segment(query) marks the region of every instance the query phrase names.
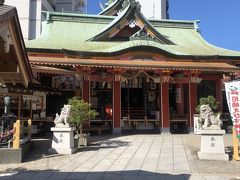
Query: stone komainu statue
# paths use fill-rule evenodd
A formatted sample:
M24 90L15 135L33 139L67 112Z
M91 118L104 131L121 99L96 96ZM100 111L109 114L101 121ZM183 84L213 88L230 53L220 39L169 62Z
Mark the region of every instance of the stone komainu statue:
M60 115L57 113L56 112L56 117L54 121L55 125L55 127L69 127L69 123L70 109L71 106L69 105L64 105L64 107L63 107L61 112Z
M212 110L209 105L210 104L205 104L200 106L200 119L201 123L203 120L204 122L202 126L202 129L221 129L222 123L222 121L220 119L220 114L219 112L218 116L215 116Z

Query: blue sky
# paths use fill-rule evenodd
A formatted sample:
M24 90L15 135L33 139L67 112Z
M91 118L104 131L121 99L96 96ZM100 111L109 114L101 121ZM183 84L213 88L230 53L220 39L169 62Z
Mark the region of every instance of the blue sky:
M170 5L169 9L170 19L187 20L201 20L199 25L201 32L202 36L210 43L220 47L240 51L240 0L169 0L169 5ZM100 8L99 3L102 0L88 0L88 13L92 14L96 14L100 12Z

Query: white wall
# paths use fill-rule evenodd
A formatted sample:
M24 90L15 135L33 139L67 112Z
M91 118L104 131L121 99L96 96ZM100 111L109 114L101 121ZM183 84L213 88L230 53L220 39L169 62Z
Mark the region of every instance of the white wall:
M5 0L5 4L8 5L15 6L17 9L18 14L21 26L22 32L24 39L28 39L29 35L29 25L30 21L29 17L30 13L29 11L30 7L30 0L21 0L21 3L19 3L19 0Z
M15 6L17 9L20 22L23 36L25 40L35 39L36 38L40 36L41 28L41 23L42 19L41 12L43 10L53 11L53 9L49 3L48 4L47 0L5 0L5 4L13 6Z
M166 0L137 0L140 2L142 9L141 7L141 12L149 19L166 19L167 17L167 11L166 7L167 3Z

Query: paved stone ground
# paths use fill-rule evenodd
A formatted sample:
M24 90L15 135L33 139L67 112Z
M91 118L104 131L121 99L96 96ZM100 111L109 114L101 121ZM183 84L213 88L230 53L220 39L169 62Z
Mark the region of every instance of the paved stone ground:
M69 180L121 180L136 179L140 180L144 179L149 180L167 179L186 180L205 180L236 179L240 178L240 163L232 160L228 162L214 161L202 161L197 159L197 154L200 144L200 137L192 135L128 135L119 137L99 137L92 140L91 146L81 149L78 153L71 155L48 155L46 151L50 141L41 141L41 143L33 143L38 145L24 163L20 164L0 165L0 179L35 180L41 179L56 180L60 180L64 179ZM226 150L230 152L228 146L231 146L231 135L226 135L225 140Z

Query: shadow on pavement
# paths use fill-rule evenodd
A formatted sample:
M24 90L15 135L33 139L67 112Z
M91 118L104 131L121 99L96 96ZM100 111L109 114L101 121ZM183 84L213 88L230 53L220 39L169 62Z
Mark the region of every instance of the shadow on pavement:
M157 173L139 170L120 171L102 172L101 171L97 172L62 172L54 170L34 171L29 171L25 169L21 169L17 168L19 169L8 169L3 173L5 174L0 174L0 180L12 179L19 180L53 180L107 180L186 180L190 179L190 174L175 174Z
M115 140L102 140L100 141L92 142L86 147L82 147L77 150L83 152L88 151L97 151L101 149L115 148L128 146L130 143L125 141Z
M92 136L90 137L89 138L89 145L86 147L82 147L78 149L78 152L95 151L97 151L101 149L115 148L122 147L130 145L130 142L119 140L113 140L119 136ZM32 139L32 143L31 150L24 158L24 162L28 162L36 160L43 158L47 158L60 156L64 156L65 155L55 154L50 154L49 155L48 150L51 146L51 137L52 139L51 135L50 137Z

